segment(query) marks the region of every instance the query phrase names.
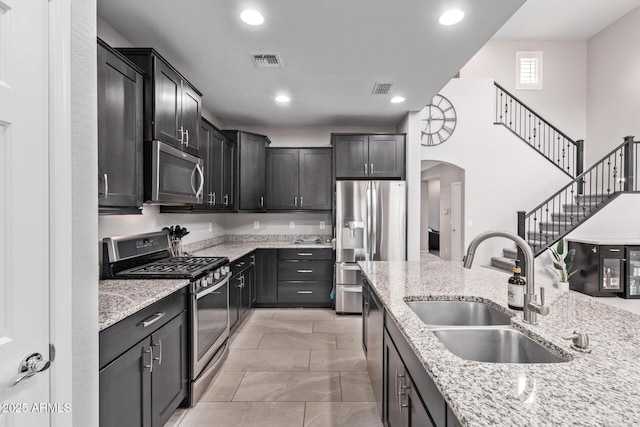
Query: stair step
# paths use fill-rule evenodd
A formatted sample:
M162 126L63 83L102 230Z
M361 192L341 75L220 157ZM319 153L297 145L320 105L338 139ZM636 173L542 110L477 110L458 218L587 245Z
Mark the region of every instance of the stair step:
M574 197L576 201L582 204L585 203L594 203L599 202L605 199L610 196L603 194L593 194L591 195L577 195Z
M562 233L565 230L571 227L571 222L559 221L555 221L553 222L543 222L539 224L538 228L543 231L553 231Z
M599 206L601 202L596 203L586 204L563 204L562 207L563 212L569 213L573 213L588 214L593 209Z
M510 272L512 271L513 267L515 267L515 261L512 259L504 257L492 257L491 260L491 266Z
M570 212L554 213L550 215L552 222L557 220L569 223L571 222L575 223L581 221L585 219L584 211L578 212Z
M505 258L511 259L513 260L517 259L517 249L515 248L504 248L503 250L503 254Z
M555 238L559 236L559 233L554 231L550 231L546 232L528 232L527 234L528 240L532 240L540 242L549 242L555 240Z

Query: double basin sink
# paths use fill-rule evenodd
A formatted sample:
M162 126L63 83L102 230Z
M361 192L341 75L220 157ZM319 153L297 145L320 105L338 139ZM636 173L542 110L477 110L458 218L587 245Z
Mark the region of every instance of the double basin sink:
M465 301L408 301L408 305L431 330L450 352L463 359L491 363L556 363L567 362L567 360L553 353L546 348L510 326L510 316L485 303Z

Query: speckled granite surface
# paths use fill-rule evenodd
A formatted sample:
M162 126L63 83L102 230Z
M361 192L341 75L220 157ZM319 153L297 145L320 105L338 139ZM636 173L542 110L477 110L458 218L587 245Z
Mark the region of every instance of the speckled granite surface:
M594 299L578 293L546 289L547 304L551 307L549 316L539 316L539 325L523 324L521 311L512 318L513 326L560 354L571 355L568 363L544 364L494 364L463 360L449 352L405 303L405 299L461 299L491 301L507 311L507 283L504 275L481 267L466 270L458 263L429 260L420 262L360 262L361 267L390 315L398 325L459 420L466 426L557 426L623 426L640 425L640 371L639 367L640 341L640 316L600 303ZM589 334L593 351L589 354L582 354L572 350L562 337L570 335L575 328Z
M591 244L598 245L640 245L640 238L636 237L615 238L605 237L578 238L577 238L567 237L566 240L581 243Z
M99 285L99 331L108 327L182 288L189 284L189 280L185 279L173 280L153 280L100 280Z
M248 242L229 242L218 245L193 253L194 256L201 256L205 257L216 256L226 256L232 262L253 251L258 248L267 249L285 249L290 248L294 249L313 248L331 248L331 244L296 244L291 241L284 242L272 241L254 241Z

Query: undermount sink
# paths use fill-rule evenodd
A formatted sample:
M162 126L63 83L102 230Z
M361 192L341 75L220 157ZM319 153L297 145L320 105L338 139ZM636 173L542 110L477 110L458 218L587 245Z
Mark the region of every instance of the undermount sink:
M429 325L466 326L477 326L510 325L510 316L484 303L467 301L408 301L407 304L418 316L423 322Z
M567 361L529 338L515 329L505 327L501 328L470 328L440 329L432 331L450 352L463 359L482 362L499 363L561 363Z

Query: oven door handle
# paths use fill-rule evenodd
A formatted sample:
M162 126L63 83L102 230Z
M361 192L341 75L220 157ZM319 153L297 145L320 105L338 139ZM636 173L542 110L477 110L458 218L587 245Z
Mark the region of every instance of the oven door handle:
M199 293L196 293L196 299L201 299L201 298L210 294L214 292L229 283L230 275L229 273L224 280L219 283L215 286L207 289Z

